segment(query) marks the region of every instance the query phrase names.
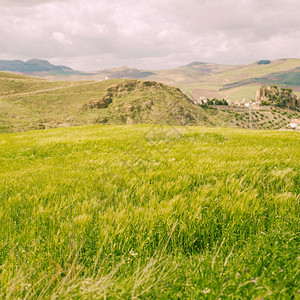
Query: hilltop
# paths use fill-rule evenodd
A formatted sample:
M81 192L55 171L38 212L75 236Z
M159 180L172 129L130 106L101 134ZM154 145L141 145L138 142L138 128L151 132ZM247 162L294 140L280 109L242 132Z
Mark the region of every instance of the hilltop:
M203 125L207 123L208 119L204 110L195 105L192 101L177 88L172 87L152 81L129 80L121 83L115 84L107 88L105 94L101 99L93 101L85 106L88 110L98 110L99 116L97 122L114 124L121 123L133 124L140 123L186 125Z
M97 77L99 76L110 78L117 78L121 79L125 78L130 79L139 79L146 78L150 76L155 74L155 73L148 71L142 71L135 68L128 67L126 66L121 66L123 67L118 67L110 69L106 69L102 71L95 72L96 75L97 73Z

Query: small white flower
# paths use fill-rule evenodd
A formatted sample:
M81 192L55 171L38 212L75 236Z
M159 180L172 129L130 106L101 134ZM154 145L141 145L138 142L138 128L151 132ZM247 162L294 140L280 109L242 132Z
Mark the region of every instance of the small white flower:
M202 293L206 294L210 293L210 289L209 288L205 288L202 292Z
M130 255L134 257L138 255L139 254L133 251L135 250L131 249L129 253Z

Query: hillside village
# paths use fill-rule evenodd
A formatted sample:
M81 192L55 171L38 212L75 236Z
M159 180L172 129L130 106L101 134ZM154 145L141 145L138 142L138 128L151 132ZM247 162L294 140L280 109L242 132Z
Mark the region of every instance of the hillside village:
M228 99L222 99L214 98L210 99L202 96L198 100L194 100L194 103L203 107L209 107L224 111L224 110L234 112L235 116L242 115L246 112L248 116L250 127L252 127L251 121L258 122L260 118L263 119L268 115L267 120L270 123L281 118L283 119L277 124L280 125L278 129L282 131L287 130L300 131L299 110L300 112L300 101L298 96L294 94L292 88L279 88L274 85L272 86L262 86L257 90L255 100L251 101L246 101L245 98L239 102L234 102ZM271 116L277 111L278 115Z

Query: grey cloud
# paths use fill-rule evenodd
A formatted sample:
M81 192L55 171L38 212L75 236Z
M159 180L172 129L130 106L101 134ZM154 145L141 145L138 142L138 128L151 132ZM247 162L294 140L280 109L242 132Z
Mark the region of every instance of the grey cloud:
M23 7L30 6L41 5L46 3L55 2L60 2L73 1L71 0L1 0L0 4L0 8L2 6L14 7L12 6L19 7Z
M221 63L245 63L262 58L278 58L290 56L300 56L300 34L298 13L300 6L299 0L287 0L283 3L278 0L143 0L55 0L28 0L2 0L0 4L0 59L40 57L62 63L67 60L72 66L86 69L101 68L125 64L140 67L167 67L187 63L194 60L215 61Z

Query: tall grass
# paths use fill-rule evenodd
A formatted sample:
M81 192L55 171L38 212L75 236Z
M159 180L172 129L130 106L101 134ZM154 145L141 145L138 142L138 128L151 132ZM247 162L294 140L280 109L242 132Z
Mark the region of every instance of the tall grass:
M0 299L67 299L72 298L89 299L93 298L126 299L200 299L271 299L299 297L299 194L300 136L293 132L244 131L187 127L131 126L94 126L0 135Z

